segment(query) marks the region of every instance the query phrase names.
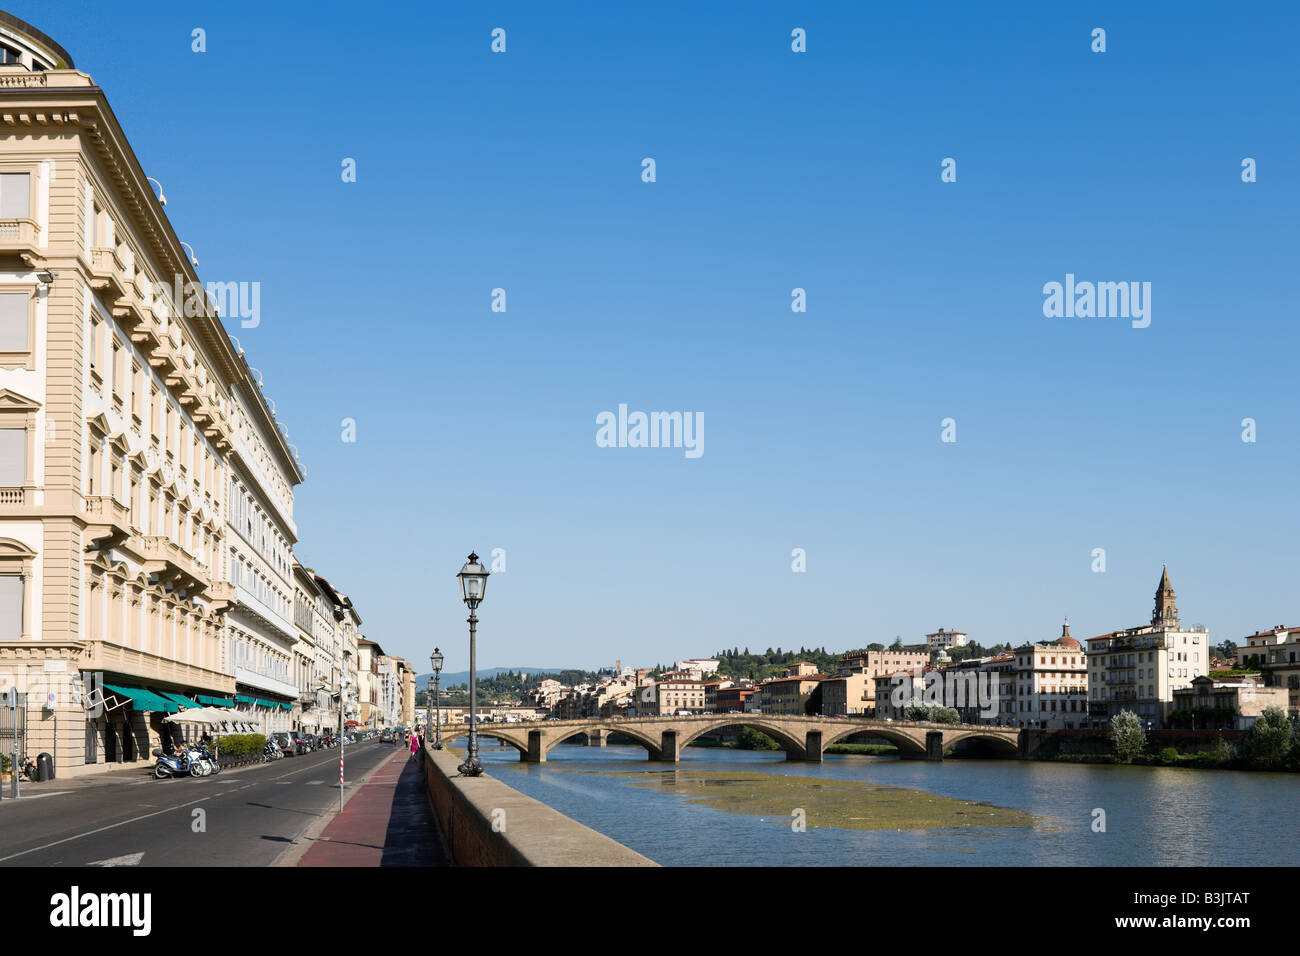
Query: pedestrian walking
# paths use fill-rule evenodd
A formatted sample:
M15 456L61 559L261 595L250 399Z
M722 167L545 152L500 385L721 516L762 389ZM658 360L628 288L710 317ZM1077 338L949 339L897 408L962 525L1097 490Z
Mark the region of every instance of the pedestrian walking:
M410 739L410 751L412 760L418 760L419 744L418 736L413 732L409 733Z

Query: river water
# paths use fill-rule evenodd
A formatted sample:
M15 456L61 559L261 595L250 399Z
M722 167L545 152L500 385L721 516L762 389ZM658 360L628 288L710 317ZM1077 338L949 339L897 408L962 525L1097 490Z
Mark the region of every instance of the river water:
M664 865L949 865L1144 866L1297 865L1300 853L1291 825L1300 788L1298 775L1077 764L974 758L935 762L887 757L826 756L820 765L786 761L783 753L688 747L677 765L649 762L642 746L555 746L544 765L520 763L517 750L483 737L479 752L487 771L509 785ZM734 812L687 801L690 791L677 792L673 781L734 775L738 772L807 777L810 793L824 779L896 787L1022 811L1034 817L1031 826L949 826L933 829L850 829L816 826L816 812L807 811L807 829L799 832L790 809L764 815ZM1097 809L1104 811L1105 832L1096 831Z

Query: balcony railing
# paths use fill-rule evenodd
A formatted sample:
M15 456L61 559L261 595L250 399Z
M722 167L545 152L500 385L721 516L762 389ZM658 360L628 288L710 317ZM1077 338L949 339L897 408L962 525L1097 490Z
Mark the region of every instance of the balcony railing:
M0 488L0 505L17 506L22 506L25 502L25 489L21 487L11 487L7 488Z
M180 547L164 536L147 536L142 539L143 545L144 566L147 573L157 573L160 578L174 581L176 585L190 591L199 591L206 590L210 584L206 571L197 560L191 557Z
M132 534L130 508L109 496L96 496L85 498L85 509L87 524L86 533L93 541L107 538L119 541L124 540Z
M9 252L23 252L35 250L39 243L40 226L34 220L26 218L5 218L0 220L0 251Z

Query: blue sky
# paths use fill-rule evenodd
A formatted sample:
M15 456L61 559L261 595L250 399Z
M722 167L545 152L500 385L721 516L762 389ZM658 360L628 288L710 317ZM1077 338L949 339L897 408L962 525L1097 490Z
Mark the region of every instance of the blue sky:
M104 88L146 171L164 184L173 225L198 254L202 279L261 282L262 325L235 330L308 467L296 504L300 557L354 596L371 639L422 664L437 642L454 672L469 664L454 576L469 549L507 551L481 613L479 664L592 667L703 655L724 646L850 648L956 626L984 643L1049 639L1067 613L1079 638L1145 622L1166 561L1184 622L1208 625L1215 640L1298 622L1296 317L1298 25L1294 5L1000 4L996 14L967 5L799 4L447 4L308 4L10 3L5 7L55 37ZM1044 318L1042 285L1070 273L1082 280L1151 282L1152 320ZM618 407L703 413L706 450L597 448L595 416ZM790 311L792 288L807 289L808 312ZM939 181L944 157L957 159L957 183ZM808 53L790 51L792 28L806 29ZM507 30L507 53L489 51L494 27ZM1107 52L1090 51L1092 28L1107 29ZM1258 182L1241 182L1242 158L1257 160ZM807 549L807 573L791 573L794 547ZM190 52L193 28L206 29L207 53ZM341 182L343 158L357 159L357 183ZM341 442L343 418L357 420L357 443ZM956 420L957 442L940 442L942 419ZM641 182L642 158L656 160L657 182ZM507 312L489 310L495 287L507 290ZM1257 442L1240 440L1245 417L1257 421ZM1107 572L1091 571L1096 547L1106 549Z

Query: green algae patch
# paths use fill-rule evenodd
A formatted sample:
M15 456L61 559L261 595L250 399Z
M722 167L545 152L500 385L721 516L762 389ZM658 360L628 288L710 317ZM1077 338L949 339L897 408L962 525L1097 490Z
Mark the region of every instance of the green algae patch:
M783 825L791 825L799 808L809 829L910 830L973 827L1021 828L1039 825L1033 814L984 803L947 797L922 790L842 780L747 771L707 771L673 770L660 772L606 773L614 777L632 778L631 785L681 797L692 803L727 812L768 817Z

